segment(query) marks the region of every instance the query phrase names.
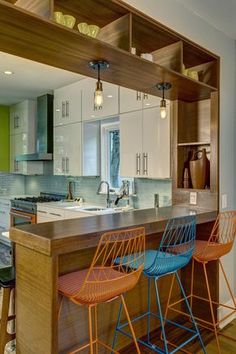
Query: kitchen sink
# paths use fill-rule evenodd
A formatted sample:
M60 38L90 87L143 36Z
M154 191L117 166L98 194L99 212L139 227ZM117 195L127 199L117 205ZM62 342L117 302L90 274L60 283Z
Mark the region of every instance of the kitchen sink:
M101 211L106 210L106 208L100 207L84 207L86 208L81 208L85 211Z

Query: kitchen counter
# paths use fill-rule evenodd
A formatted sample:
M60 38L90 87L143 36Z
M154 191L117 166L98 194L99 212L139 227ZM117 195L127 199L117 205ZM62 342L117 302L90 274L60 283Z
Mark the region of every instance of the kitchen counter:
M83 340L87 338L87 309L65 300L62 309L59 323L57 326L58 294L57 289L58 277L62 274L89 267L93 258L96 247L102 233L110 230L144 226L146 231L146 249L156 249L161 239L168 218L193 214L197 215L197 237L203 239L207 238L217 215L217 211L203 210L196 207L191 208L186 206L174 206L156 209L148 209L83 218L31 225L27 225L11 228L10 233L10 239L16 243L15 259L16 267L16 326L17 354L60 354L70 351ZM98 310L99 332L100 337L111 343L117 319L119 301L112 301L111 303L99 306ZM147 309L147 280L142 276L137 286L126 297L131 317ZM213 290L217 300L216 286L218 279L218 266L212 262L209 277ZM169 289L170 279L160 280L161 297L164 304L166 300ZM181 272L183 283L189 280L191 270L188 267ZM202 290L202 281L197 269L197 274L195 278L196 288ZM140 326L135 333L139 336L145 335L145 326ZM119 336L119 347L125 347L127 343L123 336ZM180 290L174 289L174 296L178 298ZM155 296L152 301L154 306Z
M106 215L93 216L89 218L74 219L34 225L26 225L11 229L10 237L12 241L45 254L47 255L62 254L66 251L71 252L76 250L80 250L97 246L100 235L104 232L116 229L128 228L138 226L144 226L147 235L163 231L166 223L169 218L192 214L196 214L198 223L210 222L216 218L216 211L209 211L192 207L173 206L156 209L145 209Z

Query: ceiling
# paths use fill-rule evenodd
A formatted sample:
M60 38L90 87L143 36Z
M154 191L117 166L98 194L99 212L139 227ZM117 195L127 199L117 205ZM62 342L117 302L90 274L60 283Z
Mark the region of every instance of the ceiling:
M235 24L236 6L236 0L176 0L180 3L187 7L191 11L202 18L213 26L219 30L223 32L228 36L236 40L236 28Z
M55 89L77 81L83 78L83 76L57 68L38 63L25 59L1 52L0 53L0 105L8 105L19 102L28 98L36 98L36 97L49 92ZM15 74L9 75L5 75L3 72L7 70L11 71Z

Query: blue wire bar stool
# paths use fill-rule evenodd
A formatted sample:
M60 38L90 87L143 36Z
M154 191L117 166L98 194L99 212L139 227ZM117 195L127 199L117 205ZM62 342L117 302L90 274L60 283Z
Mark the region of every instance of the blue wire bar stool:
M138 343L148 348L157 353L166 353L171 354L176 352L192 341L198 338L200 342L203 352L206 353L204 344L194 318L187 298L178 273L179 270L187 265L191 259L194 250L196 233L196 217L193 215L175 218L169 220L165 229L159 248L156 250L147 250L145 253L145 264L143 274L148 277L148 308L146 312L132 319L132 323L147 318L147 339L137 339ZM185 301L186 306L192 321L192 328L189 328L172 320L168 320L163 314L158 286L159 279L170 274L175 277ZM166 331L166 324L177 327L188 332L189 336L179 345L170 344L167 338ZM159 347L151 341L151 319L153 318L160 320L161 337L163 344L163 348ZM118 319L113 344L113 349L116 343L118 333L121 333L129 337L131 335L124 330L128 323L121 323L121 316L123 308L122 303L119 310ZM154 281L158 313L151 312L151 282ZM175 348L170 349L170 345ZM126 263L124 258L123 262Z

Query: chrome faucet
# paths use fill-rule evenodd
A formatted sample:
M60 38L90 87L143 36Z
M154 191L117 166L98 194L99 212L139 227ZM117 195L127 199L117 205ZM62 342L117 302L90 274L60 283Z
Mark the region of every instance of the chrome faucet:
M107 200L106 198L107 204L107 208L110 208L112 203L112 200L110 198L110 186L108 182L106 181L101 181L98 188L97 193L97 194L101 193L102 189L102 185L105 184L106 184L107 188Z

